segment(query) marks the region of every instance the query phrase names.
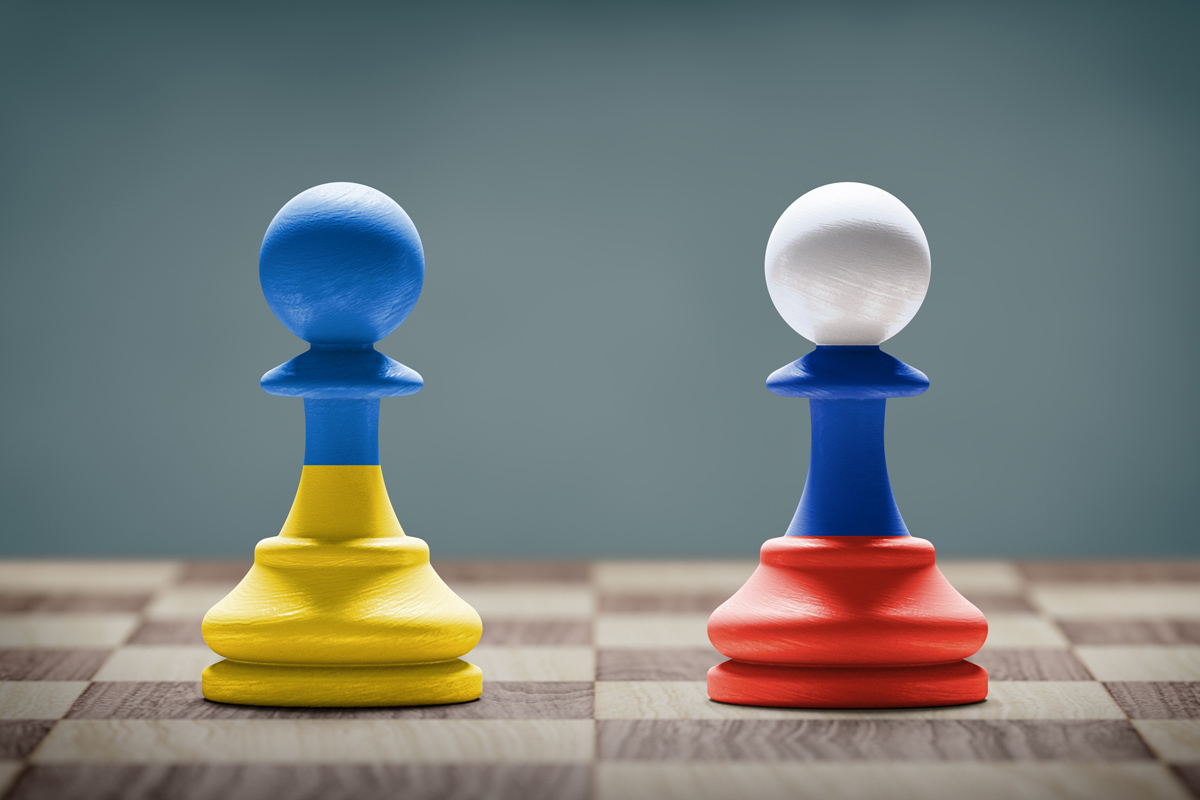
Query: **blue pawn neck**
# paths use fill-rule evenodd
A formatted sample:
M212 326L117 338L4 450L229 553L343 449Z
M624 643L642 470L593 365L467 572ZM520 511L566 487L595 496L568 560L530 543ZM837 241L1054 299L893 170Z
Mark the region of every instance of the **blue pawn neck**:
M886 469L884 425L887 398L919 395L929 387L928 378L921 372L882 352L878 346L818 346L813 352L772 374L766 384L775 395L810 398L812 441L808 474L799 506L787 531L788 536L908 536L909 532L894 499Z
M886 400L813 400L809 401L812 424L812 443L809 469L801 500L786 534L796 536L904 536L909 534L895 501L887 474L884 446L884 421Z
M261 380L262 388L272 395L304 397L306 439L304 464L309 465L380 465L378 441L378 420L381 397L411 395L423 387L423 380L417 372L377 351L370 345L329 345L313 344L309 350L266 373Z
M378 399L320 399L304 398L305 422L305 465L379 465L378 422L380 403Z

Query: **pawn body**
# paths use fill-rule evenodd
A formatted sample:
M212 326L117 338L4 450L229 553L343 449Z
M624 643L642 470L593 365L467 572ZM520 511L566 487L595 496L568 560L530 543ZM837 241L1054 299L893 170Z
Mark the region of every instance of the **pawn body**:
M202 628L208 646L226 659L207 668L201 677L204 697L220 703L279 706L397 706L464 702L480 697L483 679L479 668L460 659L478 643L482 629L479 615L441 580L431 566L426 542L406 536L391 506L379 462L377 425L381 397L410 395L423 385L419 374L373 350L373 342L390 332L406 317L419 295L424 269L420 242L405 212L385 195L357 184L328 184L298 195L276 216L264 240L259 273L271 308L290 330L313 343L310 350L264 375L262 385L271 394L304 398L306 429L305 463L295 501L279 535L259 542L253 567L238 586L207 613Z
M707 629L714 647L731 659L708 672L708 693L713 700L744 705L816 708L881 708L955 705L980 701L987 696L987 671L963 659L977 651L988 634L984 616L948 583L936 567L933 545L912 536L784 536L769 540L762 546L760 566L741 589L713 613Z
M803 496L785 536L768 540L762 547L760 565L745 585L711 615L708 627L710 642L730 660L708 670L708 694L714 700L745 705L812 708L879 708L949 706L985 700L988 690L987 671L965 660L982 646L988 633L984 615L957 592L937 569L933 545L910 535L892 495L884 453L884 416L887 399L920 395L929 386L927 377L877 347L914 316L929 283L929 254L923 231L909 210L887 192L860 184L836 184L811 191L787 209L771 235L766 258L767 281L773 302L789 325L818 344L816 350L771 375L766 385L774 394L810 399L812 450Z
M210 701L279 706L382 706L461 702L477 698L482 690L480 669L457 658L473 649L482 634L479 615L446 586L431 567L426 542L404 534L390 504L379 465L305 465L293 508L279 536L262 540L255 549L255 564L240 584L205 615L202 632L211 649L228 659L208 668L203 675L203 692Z

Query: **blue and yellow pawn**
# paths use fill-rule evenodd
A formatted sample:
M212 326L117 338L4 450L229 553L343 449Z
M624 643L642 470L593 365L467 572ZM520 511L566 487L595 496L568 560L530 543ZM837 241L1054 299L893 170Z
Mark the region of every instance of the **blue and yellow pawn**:
M306 190L284 206L270 224L260 252L260 281L271 310L288 329L310 343L312 349L265 374L261 383L269 394L304 398L306 434L305 461L295 501L279 535L256 545L254 566L236 588L208 612L203 623L204 639L224 660L204 670L203 696L216 702L277 706L387 706L455 703L479 698L482 687L481 669L460 659L476 645L482 633L479 614L446 586L431 567L426 542L405 535L393 511L381 473L378 445L379 398L414 394L424 383L416 372L376 351L373 346L405 320L419 297L424 275L423 249L415 227L404 210L386 195L356 183L332 183Z

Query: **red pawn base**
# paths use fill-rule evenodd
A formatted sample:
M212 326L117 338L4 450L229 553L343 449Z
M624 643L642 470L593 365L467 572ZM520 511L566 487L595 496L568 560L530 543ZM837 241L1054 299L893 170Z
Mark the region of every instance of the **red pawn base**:
M730 660L708 670L707 691L711 699L726 703L767 707L865 709L926 707L959 705L983 701L988 693L988 674L983 668L966 661L938 665L878 668L789 667L747 663Z
M713 700L743 705L808 708L892 708L960 705L985 700L988 689L986 670L962 660L977 651L987 636L985 617L950 585L937 569L932 544L913 537L789 537L771 539L763 545L760 565L749 581L711 616L708 629L713 646L731 659L708 672L708 693Z

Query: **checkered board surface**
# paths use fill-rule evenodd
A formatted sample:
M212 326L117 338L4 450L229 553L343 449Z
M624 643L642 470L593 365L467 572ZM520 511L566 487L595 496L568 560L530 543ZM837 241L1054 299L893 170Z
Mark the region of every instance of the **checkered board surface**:
M609 800L735 798L1179 798L1200 797L1200 564L944 562L942 571L990 618L990 639L975 659L991 672L989 700L958 708L871 712L758 709L717 704L705 698L704 672L721 658L706 641L708 613L740 586L754 567L750 562L543 564L435 563L439 574L485 618L483 642L468 658L485 670L483 699L458 706L354 710L246 708L209 703L200 696L198 674L215 659L199 636L200 617L245 573L245 564L0 562L0 796L13 800L91 798L321 798L540 798Z

